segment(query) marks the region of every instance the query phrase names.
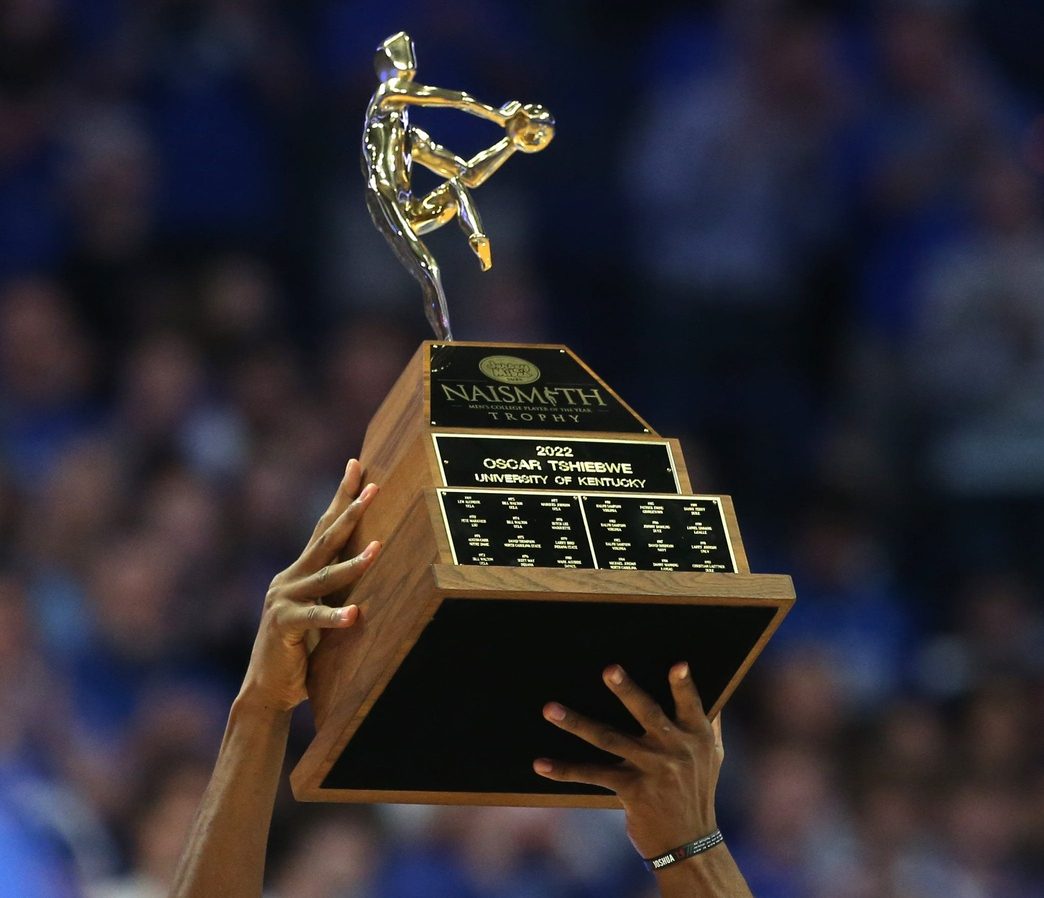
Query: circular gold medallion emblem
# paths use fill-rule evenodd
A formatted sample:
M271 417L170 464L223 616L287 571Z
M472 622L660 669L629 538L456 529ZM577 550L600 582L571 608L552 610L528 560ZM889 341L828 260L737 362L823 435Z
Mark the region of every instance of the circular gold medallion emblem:
M479 368L483 374L491 379L502 383L515 385L532 383L540 378L541 374L539 368L531 362L517 357L501 355L484 357L479 363Z

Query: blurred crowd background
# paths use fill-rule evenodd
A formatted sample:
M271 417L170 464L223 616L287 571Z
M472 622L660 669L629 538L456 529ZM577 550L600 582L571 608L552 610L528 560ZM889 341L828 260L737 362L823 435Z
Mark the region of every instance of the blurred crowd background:
M695 490L733 494L754 571L793 573L800 601L723 716L727 757L719 794L720 824L758 898L1026 898L1044 895L1044 162L1044 7L1036 0L597 2L438 0L8 0L0 5L0 897L151 898L164 895L244 668L267 582L296 555L385 391L426 332L419 292L367 220L357 153L377 41L403 28L417 40L420 81L466 89L494 105L516 99L548 105L560 124L548 152L514 159L475 195L492 237L494 270L482 276L456 227L432 236L460 338L567 342L663 433L682 437ZM653 889L614 812L304 806L279 797L268 875L271 898L650 898ZM438 140L467 156L500 136L462 113L415 117ZM290 740L292 762L311 736L304 712Z

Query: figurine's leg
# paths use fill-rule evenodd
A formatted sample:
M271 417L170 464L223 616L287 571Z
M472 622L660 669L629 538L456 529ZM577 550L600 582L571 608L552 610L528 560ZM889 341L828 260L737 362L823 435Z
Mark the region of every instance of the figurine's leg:
M409 218L417 234L426 234L445 224L456 215L463 231L468 237L470 247L479 259L483 271L491 268L491 255L488 237L483 233L478 212L470 193L458 179L452 178L409 206Z
M469 191L458 179L454 178L447 182L455 196L458 209L458 221L463 231L468 235L469 245L479 259L483 271L490 269L492 265L490 242L488 237L484 234L479 214Z
M401 208L375 190L366 190L367 205L376 226L386 238L400 260L420 285L424 296L426 315L438 340L452 340L447 301L443 290L438 264L423 242L419 239L411 223Z
M452 220L459 213L458 205L454 194L450 187L450 182L445 182L421 199L411 201L407 213L414 230L420 236L435 230Z

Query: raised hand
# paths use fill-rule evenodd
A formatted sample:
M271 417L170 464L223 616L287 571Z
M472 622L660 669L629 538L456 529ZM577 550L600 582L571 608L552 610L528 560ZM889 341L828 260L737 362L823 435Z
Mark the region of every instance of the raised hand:
M673 720L615 664L604 671L603 681L644 729L642 737L631 736L553 702L544 707L544 717L554 725L621 759L617 764L574 763L543 758L534 762L534 771L552 780L592 784L615 791L625 808L629 835L637 851L645 858L651 858L717 830L713 798L724 753L719 725L708 720L686 664L678 663L669 671L669 683L677 711Z
M381 544L372 541L359 555L345 561L337 561L358 520L379 489L372 482L360 491L362 471L359 461L352 459L328 508L319 519L307 544L298 559L274 578L267 593L249 665L240 694L240 702L259 704L273 710L290 710L307 697L305 684L308 650L306 638L310 631L321 628L346 628L355 624L359 614L358 606L331 607L321 603L324 597L348 588L357 581L377 556Z

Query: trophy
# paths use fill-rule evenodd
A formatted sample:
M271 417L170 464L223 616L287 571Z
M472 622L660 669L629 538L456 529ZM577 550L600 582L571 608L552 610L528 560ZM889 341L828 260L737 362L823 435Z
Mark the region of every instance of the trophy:
M385 547L350 596L363 612L354 628L324 631L310 659L308 687L317 733L290 778L299 800L620 807L615 796L599 787L550 781L531 770L535 757L607 762L613 757L547 724L540 711L551 698L632 733L636 724L601 683L601 670L616 662L668 710L673 707L665 673L676 661L687 660L709 716L718 715L795 600L789 576L750 573L731 498L694 492L677 439L662 437L566 346L453 342L439 268L420 237L456 218L484 270L491 266L490 246L471 193L516 152L540 151L553 139L554 120L544 107L511 102L495 109L464 93L418 84L413 41L402 32L381 43L375 61L380 84L368 106L362 152L368 206L375 223L419 284L436 340L423 342L369 424L360 456L368 477L383 487L352 536L350 555L377 538ZM467 161L408 123L410 105L450 106L503 126L505 137ZM423 198L414 197L409 183L412 161L447 178Z

